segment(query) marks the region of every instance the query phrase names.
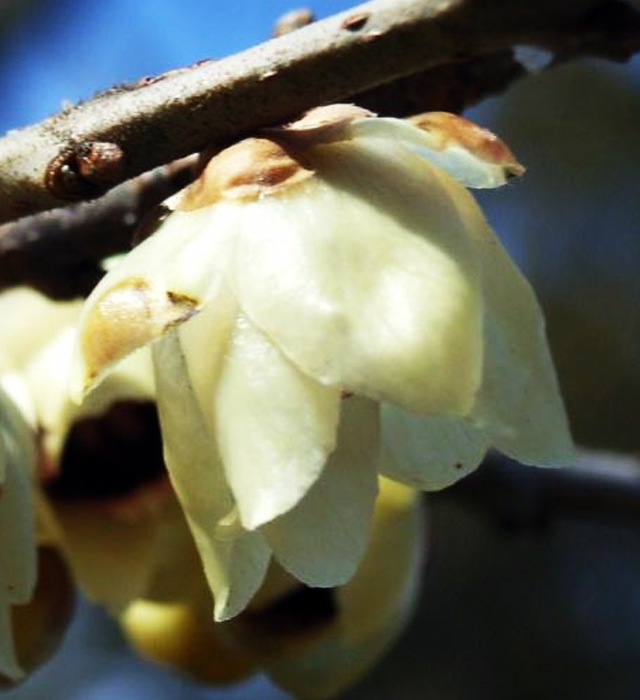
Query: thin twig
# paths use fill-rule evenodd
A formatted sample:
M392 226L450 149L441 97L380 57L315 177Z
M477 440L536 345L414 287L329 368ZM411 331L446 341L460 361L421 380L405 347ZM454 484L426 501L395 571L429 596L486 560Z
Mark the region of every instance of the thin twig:
M621 0L540 0L534 4L496 0L374 0L352 10L318 22L221 61L205 63L128 86L117 87L34 126L12 132L0 140L0 221L7 221L73 201L94 198L127 179L159 165L197 151L211 143L223 143L270 124L280 123L317 104L346 99L375 87L440 66L448 66L527 43L557 52L593 52L622 60L637 50L640 42L640 14Z
M584 517L627 523L636 527L640 524L640 461L636 456L581 449L576 467L556 469L526 467L496 453L491 453L479 469L450 489L445 490L440 497L460 499L484 512L500 525L511 530L534 530L547 528L560 517Z
M147 213L168 196L186 185L192 178L194 159L187 158L144 174L116 188L96 202L84 203L23 218L17 222L0 226L0 290L26 283L54 299L63 300L88 294L103 274L99 260L130 248L133 232Z

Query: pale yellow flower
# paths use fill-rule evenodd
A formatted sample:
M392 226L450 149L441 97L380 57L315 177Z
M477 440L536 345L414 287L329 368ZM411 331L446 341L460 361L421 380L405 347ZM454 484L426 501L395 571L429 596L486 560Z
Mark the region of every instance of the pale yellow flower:
M396 119L378 119L358 108L335 106L316 110L294 124L236 144L213 157L195 183L168 200L157 229L104 278L88 300L81 319L75 389L79 395L102 380L121 359L152 342L158 400L167 466L198 546L214 596L216 618L225 620L243 609L262 583L271 555L298 579L312 586L335 586L349 581L365 551L377 489L377 473L424 488L442 488L476 467L489 445L530 464L559 465L572 460L572 446L537 302L463 185L496 187L523 170L496 137L453 115L431 114L412 124ZM378 459L379 403L420 416L420 427L409 417L386 416L423 451L381 465Z
M94 435L102 418L115 406L124 402L151 403L154 395L153 376L149 353L140 353L128 359L79 406L69 396L69 377L76 332L75 328L83 302L53 302L33 290L22 288L0 294L0 337L6 339L5 346L12 361L12 371L3 375L27 409L39 435L38 479L32 485L39 527L36 540L61 552L79 586L89 598L115 611L145 592L155 556L154 545L169 496L161 492L163 484L158 484L157 495L151 489L138 500L136 517L121 515L112 518L102 503L94 498L48 496L47 492L64 471L65 450L76 426L87 421L94 421ZM87 462L85 482L90 481L97 465ZM126 461L127 455L120 455L119 462Z

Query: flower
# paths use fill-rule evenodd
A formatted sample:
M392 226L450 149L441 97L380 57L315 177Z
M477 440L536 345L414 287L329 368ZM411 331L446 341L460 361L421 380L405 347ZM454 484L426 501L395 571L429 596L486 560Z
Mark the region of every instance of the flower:
M154 230L103 279L87 301L80 323L74 390L79 397L99 383L123 358L151 343L166 464L199 549L214 598L216 619L225 619L241 612L263 581L271 555L300 581L315 586L341 586L353 575L365 551L377 489L377 472L422 488L442 488L476 467L490 444L527 463L557 465L572 461L572 445L545 336L542 315L530 288L501 247L464 185L494 187L523 172L506 147L493 135L458 117L435 113L410 122L377 118L356 107L336 105L315 110L287 127L272 129L225 149L211 159L196 182L168 200ZM385 423L396 422L424 451L418 458L379 460L379 404L421 416L419 429L413 418L386 411Z
M52 302L31 289L21 288L0 294L0 336L7 339L5 345L15 368L12 377L22 388L31 406L31 420L39 431L37 479L33 486L39 524L38 543L58 551L85 595L112 610L118 610L145 591L155 555L154 547L172 498L160 450L153 440L159 442L154 397L153 375L149 353L141 352L127 359L80 405L73 403L68 392L69 376L75 340L75 327L83 302Z

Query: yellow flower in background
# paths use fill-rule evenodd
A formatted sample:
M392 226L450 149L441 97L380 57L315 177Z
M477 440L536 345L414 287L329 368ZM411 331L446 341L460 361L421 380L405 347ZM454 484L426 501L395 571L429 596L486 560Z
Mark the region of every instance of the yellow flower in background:
M453 115L429 114L411 123L394 119L379 119L358 108L338 105L315 110L293 124L241 142L213 156L196 182L168 200L156 230L106 275L87 301L81 318L74 386L79 397L95 386L123 359L151 342L166 464L202 557L219 621L242 611L263 582L271 555L296 578L311 586L341 586L353 576L367 546L379 474L423 488L442 488L475 468L490 445L528 464L561 465L573 460L571 439L545 337L543 319L531 289L509 259L463 185L494 187L523 171L497 137ZM393 444L401 431L420 452L382 462L378 459L379 404L384 403L383 433L394 423Z
M31 289L21 288L0 294L0 334L12 364L12 372L5 375L29 406L30 420L38 429L38 470L33 485L38 525L37 540L39 546L54 549L70 568L79 587L90 599L116 611L145 591L155 555L154 546L170 496L161 455L145 444L146 451L139 463L131 462L135 455L114 454L114 449L135 445L142 415L145 421L150 407L153 415L153 375L149 353L140 353L128 359L79 406L71 400L68 389L75 337L75 327L83 302L52 302ZM138 480L145 491L136 495L134 506L118 503L117 496L122 490L122 464L131 470L129 481L133 486ZM117 428L124 431L127 443L118 443ZM154 483L147 483L141 478L149 474L157 477ZM153 448L153 434L146 440Z
M354 577L342 587L331 589L312 589L302 586L277 567L272 568L256 597L245 611L227 623L213 623L210 614L210 603L203 597L186 596L161 600L145 599L136 601L126 608L120 618L125 634L135 648L152 659L187 673L201 681L217 684L234 682L262 669L282 688L300 698L325 698L333 696L353 683L369 669L389 647L410 619L418 597L420 575L426 552L426 529L419 494L411 488L383 479L373 518L373 530L365 555Z
M42 434L43 446L47 460L54 461L58 459L65 439L73 423L82 419L101 415L115 402L129 399L152 401L154 396L153 372L148 354L140 353L124 362L99 391L91 393L80 405L72 400L69 391L70 372L76 338L76 326L83 305L83 301L56 302L29 288L17 288L0 294L0 338L4 338L4 348L28 393L38 427Z

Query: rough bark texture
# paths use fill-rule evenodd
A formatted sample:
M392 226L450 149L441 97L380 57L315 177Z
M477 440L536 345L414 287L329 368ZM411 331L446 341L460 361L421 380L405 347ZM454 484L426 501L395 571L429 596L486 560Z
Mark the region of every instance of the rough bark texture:
M377 0L313 24L226 59L179 70L134 84L112 88L37 125L10 133L0 140L0 222L81 200L98 197L110 188L142 172L202 149L209 143L225 143L261 127L282 122L319 103L355 99L386 112L400 113L463 105L503 86L521 71L507 56L512 46L526 44L548 49L560 60L579 54L594 54L622 60L631 55L640 45L640 15L622 0L540 0L532 4L508 0ZM370 91L398 80L405 81L376 93Z

